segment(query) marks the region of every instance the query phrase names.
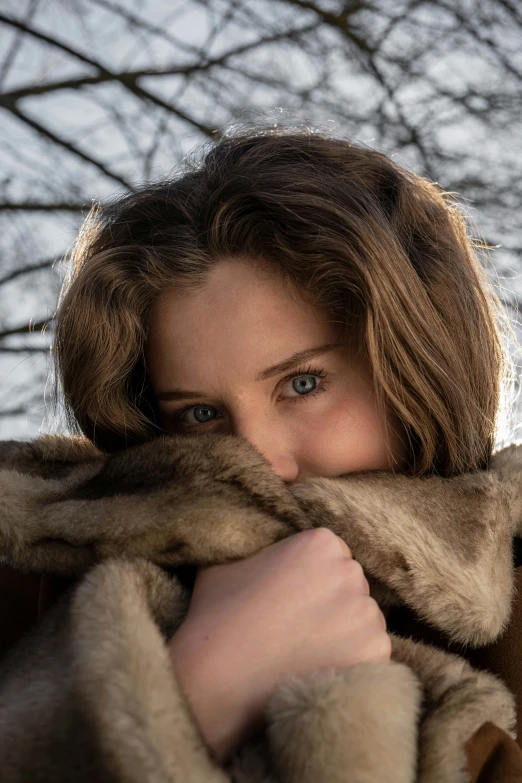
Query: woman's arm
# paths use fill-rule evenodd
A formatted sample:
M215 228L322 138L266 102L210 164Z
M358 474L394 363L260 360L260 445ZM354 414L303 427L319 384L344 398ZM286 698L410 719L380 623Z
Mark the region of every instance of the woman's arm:
M255 555L240 561L201 569L198 573L187 618L169 642L172 664L206 741L220 763L224 763L235 749L262 725L267 701L282 677L291 674L305 676L326 668L345 669L362 661L390 659L391 645L383 616L375 601L369 597L369 587L361 568L344 542L329 530L317 529L297 534L265 548Z

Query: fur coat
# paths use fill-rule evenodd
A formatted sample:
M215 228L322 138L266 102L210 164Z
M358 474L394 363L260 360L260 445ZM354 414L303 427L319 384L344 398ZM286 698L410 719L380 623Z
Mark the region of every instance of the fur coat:
M269 544L307 528L328 527L345 540L362 566L384 614L400 603L462 645L482 646L497 638L509 620L513 595L512 538L522 532L522 446L512 445L494 455L487 470L450 478L413 478L379 471L311 480L289 487L274 474L267 461L241 437L209 434L160 438L107 456L84 439L48 436L32 442L0 441L0 558L22 571L73 576L76 581L39 624L16 645L0 666L0 771L5 783L53 782L154 783L466 783L465 743L487 722L514 738L516 718L513 695L499 677L472 668L462 657L397 635L392 638L392 660L283 679L270 697L263 730L243 745L223 769L213 760L173 671L165 643L182 623L190 601L190 574L198 567L248 557Z

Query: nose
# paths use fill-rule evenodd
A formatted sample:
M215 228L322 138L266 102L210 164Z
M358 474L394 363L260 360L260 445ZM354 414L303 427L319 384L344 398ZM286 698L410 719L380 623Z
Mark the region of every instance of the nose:
M298 473L297 465L295 468L291 465L288 465L288 462L281 464L278 462L271 462L273 472L277 475L283 480L286 485L290 486L296 482Z
M255 447L271 465L272 471L288 485L295 483L299 472L299 467L293 454L285 450L275 448L272 444L263 447L253 443Z
M298 456L288 433L277 432L273 427L264 426L255 428L250 422L248 426L238 426L234 428L235 434L241 435L269 462L273 472L288 485L295 483L299 474L299 467Z

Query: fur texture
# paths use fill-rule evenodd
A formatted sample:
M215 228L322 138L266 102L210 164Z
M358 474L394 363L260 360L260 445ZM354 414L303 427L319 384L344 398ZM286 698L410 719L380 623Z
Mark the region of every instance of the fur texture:
M184 618L191 593L174 575L181 566L201 566L245 557L282 538L311 527L327 527L344 538L370 578L373 593L385 612L388 605L401 601L456 641L477 645L496 639L509 619L513 588L512 539L522 525L522 454L516 445L495 454L489 470L449 479L435 477L416 479L382 472L313 479L289 488L274 474L266 460L244 440L233 436L206 435L164 438L105 456L83 439L46 437L32 443L0 442L0 553L4 562L26 570L79 576L79 583L48 615L43 623L14 650L0 673L0 760L6 781L136 781L270 783L365 783L382 780L399 783L465 783L465 743L485 721L492 722L512 735L515 719L513 698L501 681L490 674L473 670L462 658L394 636L392 661L323 672L309 679L288 678L275 690L267 710L265 730L244 745L223 771L210 756L169 663L165 642Z

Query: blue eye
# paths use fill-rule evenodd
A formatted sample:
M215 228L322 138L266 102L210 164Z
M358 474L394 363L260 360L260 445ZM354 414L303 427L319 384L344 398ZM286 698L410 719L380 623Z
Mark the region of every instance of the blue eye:
M299 379L298 382L293 384L294 390L299 392L299 394L303 393L307 395L315 390L317 383L316 378L313 374L304 375L294 376L294 377ZM313 384L312 388L306 388L308 383L309 385L313 378Z
M293 385L293 390L297 392L297 396L288 398L288 401L295 402L306 401L317 396L317 394L327 390L325 381L327 374L321 369L316 369L310 366L306 369L300 368L287 376L283 380L284 384L298 377L300 383ZM212 417L212 412L217 410L214 406L202 403L198 405L188 405L173 414L173 419L180 429L200 428L207 424L211 424L222 417ZM183 420L183 415L192 410L193 416L197 423L188 423ZM317 378L322 380L322 384L317 388ZM309 387L312 382L313 386Z
M201 424L208 423L209 419L205 420L205 416L208 416L211 412L214 406L200 405L192 408L197 421ZM202 421L197 417L201 415L204 421ZM190 406L189 408L183 410L191 410ZM201 414L197 413L201 411Z

